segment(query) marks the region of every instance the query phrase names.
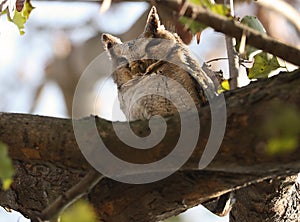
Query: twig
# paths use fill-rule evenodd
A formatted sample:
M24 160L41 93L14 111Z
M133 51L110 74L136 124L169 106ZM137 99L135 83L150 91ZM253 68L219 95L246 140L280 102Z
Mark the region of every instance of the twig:
M286 61L294 64L300 66L300 50L295 47L286 44L272 38L246 26L234 20L230 20L225 17L212 12L203 8L195 7L189 5L184 15L185 16L191 18L195 11L197 15L194 20L201 23L213 28L217 31L221 32L229 36L234 37L240 40L244 32L247 38L247 44L248 44L264 51L272 54L281 58Z
M231 79L230 84L230 89L232 90L236 88L237 88L238 84L237 80L238 76L239 68L239 58L237 53L235 49L236 41L236 39L227 35L226 34L225 38L227 53L229 60L228 58L229 70L229 78ZM234 11L233 0L224 0L224 4L230 6L230 14L234 19Z
M220 57L222 58L217 58L211 59L205 62L205 63L210 64L208 63L215 62L221 60L228 60L228 57Z
M37 216L36 218L32 219L32 222L45 221L49 220L54 217L58 216L60 212L61 212L67 207L74 202L89 192L104 176L94 169L91 169L85 177L83 178L76 184L63 194L60 196Z

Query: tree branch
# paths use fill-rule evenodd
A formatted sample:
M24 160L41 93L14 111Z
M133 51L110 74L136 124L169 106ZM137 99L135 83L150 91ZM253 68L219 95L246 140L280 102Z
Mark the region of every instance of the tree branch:
M45 209L35 218L30 219L32 222L47 221L55 217L59 216L59 212L60 213L70 205L85 195L87 195L91 190L100 180L104 178L104 176L97 171L93 169L91 169L84 178L83 178L66 192L62 195L60 196Z
M176 173L164 180L149 184L139 185L133 185L116 182L106 178L100 181L88 196L98 213L99 217L105 221L157 221L179 213L193 206L210 200L228 192L268 178L279 176L296 174L300 168L300 147L291 152L278 155L270 155L265 151L266 137L261 133L261 129L267 117L275 111L273 105L274 101L281 102L283 106L292 105L300 109L300 71L294 74L282 74L267 80L259 81L237 90L227 95L227 103L228 123L225 137L218 153L209 166L204 170L198 171L198 162L205 146L210 129L210 112L209 107L203 107L200 112L201 120L201 134L196 149L188 162ZM80 152L74 136L71 120L20 114L10 114L2 113L0 120L0 140L9 146L10 156L14 159L16 170L16 176L10 192L0 192L0 204L20 211L26 215L36 215L41 212L60 195L76 184L91 168ZM124 160L139 163L149 163L168 155L176 143L180 129L180 120L175 116L167 120L168 128L165 138L154 148L150 150L140 150L132 149L120 141L114 132L111 122L94 117L77 120L83 123L95 119L99 132L105 144L109 144L110 151ZM150 134L147 121L136 121L131 124L132 129L141 137ZM86 128L87 138L93 137L90 130Z
M235 49L236 41L236 39L228 36L226 34L225 39L227 52L228 58L229 71L230 83L230 89L232 90L237 88L238 87L238 83L237 81L239 73L239 65L240 65L239 61L239 57ZM234 13L234 9L233 0L224 0L224 4L230 6L230 14L233 18L235 16Z
M235 192L236 203L232 209L230 217L230 221L234 222L238 222L242 221L247 222L259 222L263 221L270 222L280 222L284 221L295 222L299 221L300 198L299 193L299 183L295 181L297 180L297 175L280 178L275 178L271 180L262 181L262 182L248 186Z
M270 53L298 66L300 65L300 50L292 46L285 44L274 39L266 35L262 34L257 31L250 28L234 20L230 20L225 17L218 15L207 10L202 8L196 8L192 6L189 6L184 15L188 17L193 18L197 21L211 27L217 31L225 34L229 36L234 37L237 39L241 39L244 32L247 38L247 44L248 44L264 51ZM196 17L191 15L196 14Z

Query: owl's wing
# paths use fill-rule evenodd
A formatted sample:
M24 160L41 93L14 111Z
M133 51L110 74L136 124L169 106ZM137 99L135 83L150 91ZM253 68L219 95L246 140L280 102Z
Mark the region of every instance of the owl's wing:
M217 95L217 87L216 87L214 82L215 74L212 72L205 72L200 66L197 60L191 54L186 46L182 44L178 43L176 47L173 47L177 49L172 51L174 52L173 56L168 58L172 63L178 64L196 81L196 85L199 89L199 92L203 91L206 97L209 97L209 99L214 99Z

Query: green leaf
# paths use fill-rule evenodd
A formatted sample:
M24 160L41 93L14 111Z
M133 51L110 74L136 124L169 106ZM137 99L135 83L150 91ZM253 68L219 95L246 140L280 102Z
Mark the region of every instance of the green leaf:
M251 28L255 30L261 32L259 33L265 34L266 32L266 31L262 24L256 16L250 16L246 15L248 16L243 17L241 21L242 24L246 25Z
M227 16L230 14L230 9L226 6L222 4L213 4L209 1L211 0L188 0L188 3L196 5L200 7L202 7L206 8L211 11L217 14ZM182 15L179 19L180 22L190 29L193 34L195 34L204 30L207 26L198 22L197 22L190 18L183 16Z
M188 3L197 5L198 6L203 6L209 8L210 8L212 4L210 0L187 0Z
M230 90L230 87L229 80L226 79L222 81L219 89L218 90L218 94L222 93L222 92Z
M253 68L250 68L248 72L248 76L250 79L267 78L271 71L275 70L281 66L278 62L277 57L274 56L270 54L263 52L261 52L254 56L254 63L252 67ZM256 16L245 16L241 21L241 23L263 34L266 34L266 31L262 24L258 19ZM250 54L256 52L258 49L254 47L250 46L246 46L246 57L249 58ZM236 47L237 51L239 48L239 42Z
M210 8L210 10L216 13L217 14L225 16L229 16L230 14L230 9L226 6L222 4L213 4Z
M270 154L275 154L287 152L292 151L297 148L300 141L298 140L300 133L300 124L299 113L296 107L286 104L282 102L275 102L270 105L270 110L267 118L262 127L263 134L267 137L267 152Z
M207 28L207 26L198 22L197 22L190 18L183 16L182 15L179 19L179 21L185 25L186 27L190 29L193 34L195 34L202 31L206 28Z
M293 106L282 102L274 101L270 107L271 113L270 112L266 121L266 125L264 127L264 131L267 132L270 137L276 137L280 135L282 135L286 137L290 137L292 135L298 135L300 132L300 125L299 112L296 107Z
M292 136L290 137L282 137L272 138L268 140L267 147L267 152L272 155L277 154L288 152L295 150L297 147L298 141L297 136Z
M262 24L256 16L246 16L242 18L241 23L257 31L258 31L263 34L266 34L266 31ZM247 45L245 49L247 58L249 58L249 55L254 52L258 50L257 48ZM238 44L236 46L236 50L239 51L240 43L239 41Z
M254 63L252 67L252 68L249 69L248 76L251 79L267 78L271 71L275 70L280 67L280 64L278 62L277 57L274 56L268 53L262 52L254 56Z
M224 90L228 90L226 91L230 90L230 87L229 80L223 80L221 84L221 85L223 89Z
M97 218L95 212L93 208L88 202L81 200L80 200L76 202L62 213L61 218L61 222L96 222L97 220Z
M188 3L191 4L199 5L200 4L200 0L187 0Z
M8 20L14 23L18 28L21 35L22 35L25 33L24 29L24 25L28 19L31 12L34 8L31 4L29 0L27 0L24 5L23 9L19 12L16 9L15 12L13 19L12 19L8 17Z
M8 150L6 145L0 142L0 178L2 181L2 188L5 190L7 190L12 182L12 179L14 174L14 170L12 162L8 155Z
M230 13L230 8L223 4L214 4L209 0L189 0L187 1L191 4L197 5L197 6L206 8L220 15L228 16Z
M13 180L14 179L9 178L11 179L4 179L2 183L4 184L2 186L3 190L8 190L9 189L11 184L12 184Z

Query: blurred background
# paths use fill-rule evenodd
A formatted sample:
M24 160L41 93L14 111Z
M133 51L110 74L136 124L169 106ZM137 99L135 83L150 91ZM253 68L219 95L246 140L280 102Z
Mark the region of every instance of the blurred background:
M63 117L71 117L73 96L78 82L82 74L93 60L104 52L100 39L101 33L107 32L120 37L124 42L135 38L143 31L150 4L143 2L125 2L115 3L105 12L100 13L101 4L97 2L45 1L31 1L34 8L25 27L25 35L20 35L16 26L8 21L5 15L0 17L0 112L29 113L48 116ZM279 11L287 12L280 3L287 3L298 12L300 7L300 0L283 1L277 0L260 0L256 2L250 1L235 1L236 16L241 17L245 15L257 15L270 35L282 41L300 47L299 30L287 16ZM190 48L200 63L220 57L226 57L225 42L223 35L215 32L209 28L202 32L199 45L188 31L183 28L171 15L170 9L164 6L163 0L157 7L163 23L166 27L177 31ZM124 116L120 110L116 115L112 115L113 104L117 97L116 87L103 68L107 64L99 64L98 76L92 89L91 88L83 95L80 114L76 117L81 117L93 114L112 120L124 120ZM178 217L167 221L196 222L202 221L211 222L228 221L228 217L222 218L215 216L201 206L189 210ZM27 221L16 213L8 213L0 208L0 222ZM225 76L228 76L227 60L221 60L210 64L215 71L222 70ZM244 73L239 83L242 87L250 82ZM295 18L300 22L300 16Z

